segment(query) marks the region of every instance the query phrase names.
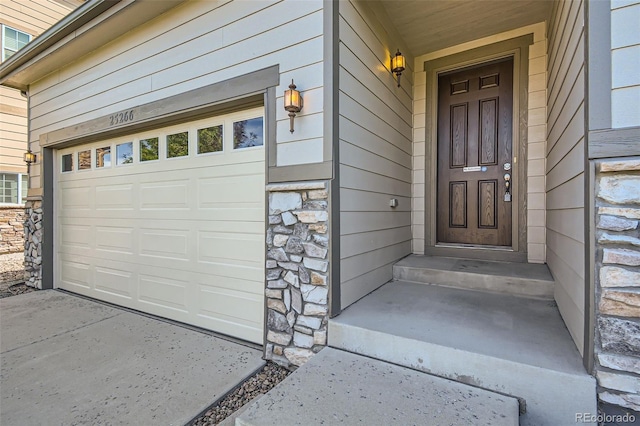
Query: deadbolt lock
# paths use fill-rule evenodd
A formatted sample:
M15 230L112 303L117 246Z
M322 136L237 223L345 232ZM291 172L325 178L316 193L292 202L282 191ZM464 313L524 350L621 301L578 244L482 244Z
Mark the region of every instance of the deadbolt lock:
M507 171L511 170L511 163L507 162L505 164L504 162L503 168L506 172Z

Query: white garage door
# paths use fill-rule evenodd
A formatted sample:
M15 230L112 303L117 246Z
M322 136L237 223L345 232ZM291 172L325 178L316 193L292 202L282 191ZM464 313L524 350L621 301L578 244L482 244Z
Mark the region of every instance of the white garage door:
M55 287L259 343L263 342L263 321L265 178L263 112L261 108L57 151L55 196L56 212L55 243Z

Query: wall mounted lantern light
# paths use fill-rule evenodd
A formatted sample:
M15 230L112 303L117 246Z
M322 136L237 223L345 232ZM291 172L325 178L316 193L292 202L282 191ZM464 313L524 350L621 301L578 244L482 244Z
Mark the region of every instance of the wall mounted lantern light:
M297 115L295 114L300 112L303 106L303 100L292 79L292 82L289 86L289 90L285 90L284 95L284 109L289 112L290 122L290 132L293 133L294 131L294 117Z
M27 164L28 172L30 171L30 165L36 162L36 154L35 154L29 149L28 151L24 153L23 158L25 163Z
M392 73L395 73L397 77L398 87L400 87L400 79L402 72L406 67L406 60L405 58L398 49L394 57L392 57L391 64L391 69Z

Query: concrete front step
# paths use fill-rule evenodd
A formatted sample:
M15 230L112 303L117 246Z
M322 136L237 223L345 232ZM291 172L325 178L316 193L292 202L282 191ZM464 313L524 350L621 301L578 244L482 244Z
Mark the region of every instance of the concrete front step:
M369 358L330 348L325 348L273 389L249 406L236 420L236 425L333 425L337 424L390 425L518 425L518 403L516 399Z
M596 413L595 379L585 372L579 355L553 301L398 281L389 283L354 304L329 322L329 346L378 359L515 397L526 402L526 413L519 418L522 425L575 425L575 413Z
M411 255L394 264L393 271L394 280L433 284L462 288L549 299L553 299L554 289L554 280L546 265L540 264L517 263L415 255Z

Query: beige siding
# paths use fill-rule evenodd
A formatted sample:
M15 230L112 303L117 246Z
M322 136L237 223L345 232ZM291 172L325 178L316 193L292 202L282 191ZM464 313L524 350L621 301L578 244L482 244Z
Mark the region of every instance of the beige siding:
M0 5L0 23L7 25L19 30L26 32L34 37L40 34L57 22L82 3L80 0L63 3L52 0L3 0Z
M640 1L612 1L611 22L612 33L611 37L612 88L612 128L619 128L640 126L640 74L638 70L640 63L640 32L638 28L640 21Z
M18 91L0 85L0 172L26 173L27 169L22 159L23 154L27 148L27 101ZM65 2L50 0L3 0L0 4L0 24L25 32L31 35L33 39L65 16L82 3L78 0L72 0ZM4 34L0 31L0 42Z
M322 0L301 2L278 1L222 1L188 2L179 6L32 85L32 130L30 138L35 152L40 134L174 95L273 65L280 65L281 78L277 93L277 119L278 165L322 162L322 79L322 31L323 19ZM295 133L290 134L287 114L282 107L282 95L293 77L306 103L295 121Z
M26 150L27 130L27 119L26 100L21 96L19 91L1 86L0 91L0 172L9 172L26 173L26 168L22 158L23 154Z
M339 73L340 146L341 262L341 301L344 308L391 279L393 263L411 252L411 189L412 89L412 71L408 68L402 76L402 87L397 87L397 82L389 70L390 58L401 45L400 41L390 28L385 13L374 5L372 9L357 1L339 1L340 62ZM391 198L398 198L399 206L393 209L388 206ZM414 62L408 57L409 68Z
M547 121L548 142L546 155L547 233L547 263L556 281L555 296L560 311L579 350L583 349L585 243L584 238L584 189L586 183L584 177L584 52L583 1L569 2L558 1L554 5L550 22L548 46Z

